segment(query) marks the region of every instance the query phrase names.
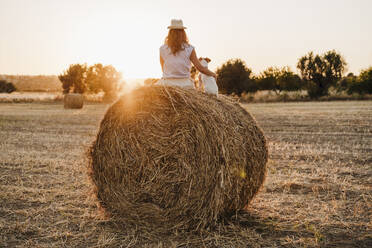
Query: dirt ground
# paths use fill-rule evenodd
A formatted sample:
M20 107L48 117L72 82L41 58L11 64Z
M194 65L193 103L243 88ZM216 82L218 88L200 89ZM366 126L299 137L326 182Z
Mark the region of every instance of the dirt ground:
M103 217L91 193L86 171L85 152L95 137L99 124L108 106L101 104L90 104L79 110L64 110L60 103L41 104L37 103L0 104L0 247L372 247L372 101L271 103L244 105L255 117L268 138L270 155L268 175L262 190L248 208L226 223L222 223L217 229L198 233L174 233L167 236L160 236Z

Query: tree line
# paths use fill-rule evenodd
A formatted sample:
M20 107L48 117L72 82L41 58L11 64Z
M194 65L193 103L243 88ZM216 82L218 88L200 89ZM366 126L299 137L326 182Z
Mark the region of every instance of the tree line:
M240 59L229 60L216 70L217 82L220 93L240 95L245 92L255 92L261 90L271 90L278 94L284 91L293 91L306 90L309 97L314 99L323 96L327 96L331 87L335 88L337 92L345 92L348 94L372 94L372 67L363 70L358 77L351 73L347 77L343 77L347 64L343 56L332 50L320 55L310 52L299 59L297 65L300 75L295 74L289 67L276 68L278 67L269 67L257 76L253 75L252 70L246 66L245 62Z
M113 99L121 89L121 83L122 77L121 73L116 70L112 65L107 65L105 66L100 63L98 63L91 66L87 66L87 64L73 64L61 74L58 77L62 84L63 92L64 94L71 93L95 93L104 92L104 99Z
M240 95L244 93L253 93L262 90L267 90L272 91L279 95L284 92L305 90L310 98L315 99L320 97L329 95L329 90L332 86L338 93L345 92L348 94L372 94L372 67L363 70L358 77L351 73L344 77L347 64L342 55L333 50L320 55L310 52L300 58L297 63L298 74L292 71L290 67L270 67L255 76L242 59L230 59L217 69L217 83L221 94L233 94ZM120 89L121 74L111 65L103 66L101 63L90 66L83 64L73 64L58 77L62 84L63 92L66 93L72 92L77 93L93 93L104 92L105 98L110 99L114 98ZM147 86L156 83L158 79L149 78L144 82ZM192 66L191 73L191 77L196 80L197 70Z
M316 99L320 97L329 95L329 91L332 86L339 93L344 92L348 94L372 94L372 67L365 69L357 76L351 73L344 77L347 64L342 55L333 50L321 54L314 54L312 51L298 59L297 66L299 75L292 71L290 67L269 67L257 75L253 74L251 70L242 59L233 59L229 60L216 69L217 81L220 93L225 94L233 94L240 95L244 93L253 93L262 90L267 90L272 91L279 95L284 92L305 90L310 98ZM122 75L111 65L104 66L100 63L89 66L86 64L72 64L62 73L58 77L63 89L63 93L95 93L104 92L104 99L114 99L123 86L122 81ZM0 83L0 92L5 92L9 93L16 90L13 83L2 80ZM145 84L154 84L158 79L150 78L145 80ZM197 70L192 66L191 73L191 77L196 80Z

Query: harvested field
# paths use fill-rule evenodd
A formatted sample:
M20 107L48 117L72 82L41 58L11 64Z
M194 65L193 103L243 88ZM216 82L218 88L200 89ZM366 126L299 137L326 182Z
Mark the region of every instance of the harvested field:
M199 233L180 233L167 236L157 236L150 232L140 232L133 228L126 228L125 224L112 221L104 217L91 197L86 170L85 152L95 137L99 124L108 106L101 104L89 104L78 110L64 110L62 104L0 104L0 247L372 247L372 101L354 101L350 102L315 102L256 104L244 105L256 119L267 136L269 143L269 170L263 189L252 202L249 208L228 223L222 224L216 229Z

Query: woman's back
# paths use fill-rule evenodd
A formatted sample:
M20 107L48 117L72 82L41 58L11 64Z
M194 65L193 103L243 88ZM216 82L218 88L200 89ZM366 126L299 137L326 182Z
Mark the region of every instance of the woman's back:
M160 61L163 73L162 79L158 81L158 85L175 86L186 88L194 88L194 82L190 78L191 62L200 71L210 76L216 77L215 73L202 66L197 58L195 50L193 46L189 44L189 43L182 20L171 19L171 25L167 27L169 30L168 35L165 40L165 44L160 47Z
M179 51L175 54L173 54L170 47L166 43L160 47L160 55L164 62L163 67L163 78L167 79L168 78L190 78L190 73L191 65L190 56L194 48L194 47L188 44L184 43L183 45L183 49Z

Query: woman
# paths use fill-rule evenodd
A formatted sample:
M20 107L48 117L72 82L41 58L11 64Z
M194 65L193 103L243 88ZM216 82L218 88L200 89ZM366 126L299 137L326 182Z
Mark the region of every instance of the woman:
M190 77L191 62L200 72L212 77L216 78L216 74L207 68L202 66L196 55L195 48L189 44L188 40L182 20L177 20L173 19L170 26L168 27L169 31L168 35L165 40L165 44L160 47L160 61L163 73L163 78L159 80L159 84L170 86L177 86L185 88L194 88L194 84Z

